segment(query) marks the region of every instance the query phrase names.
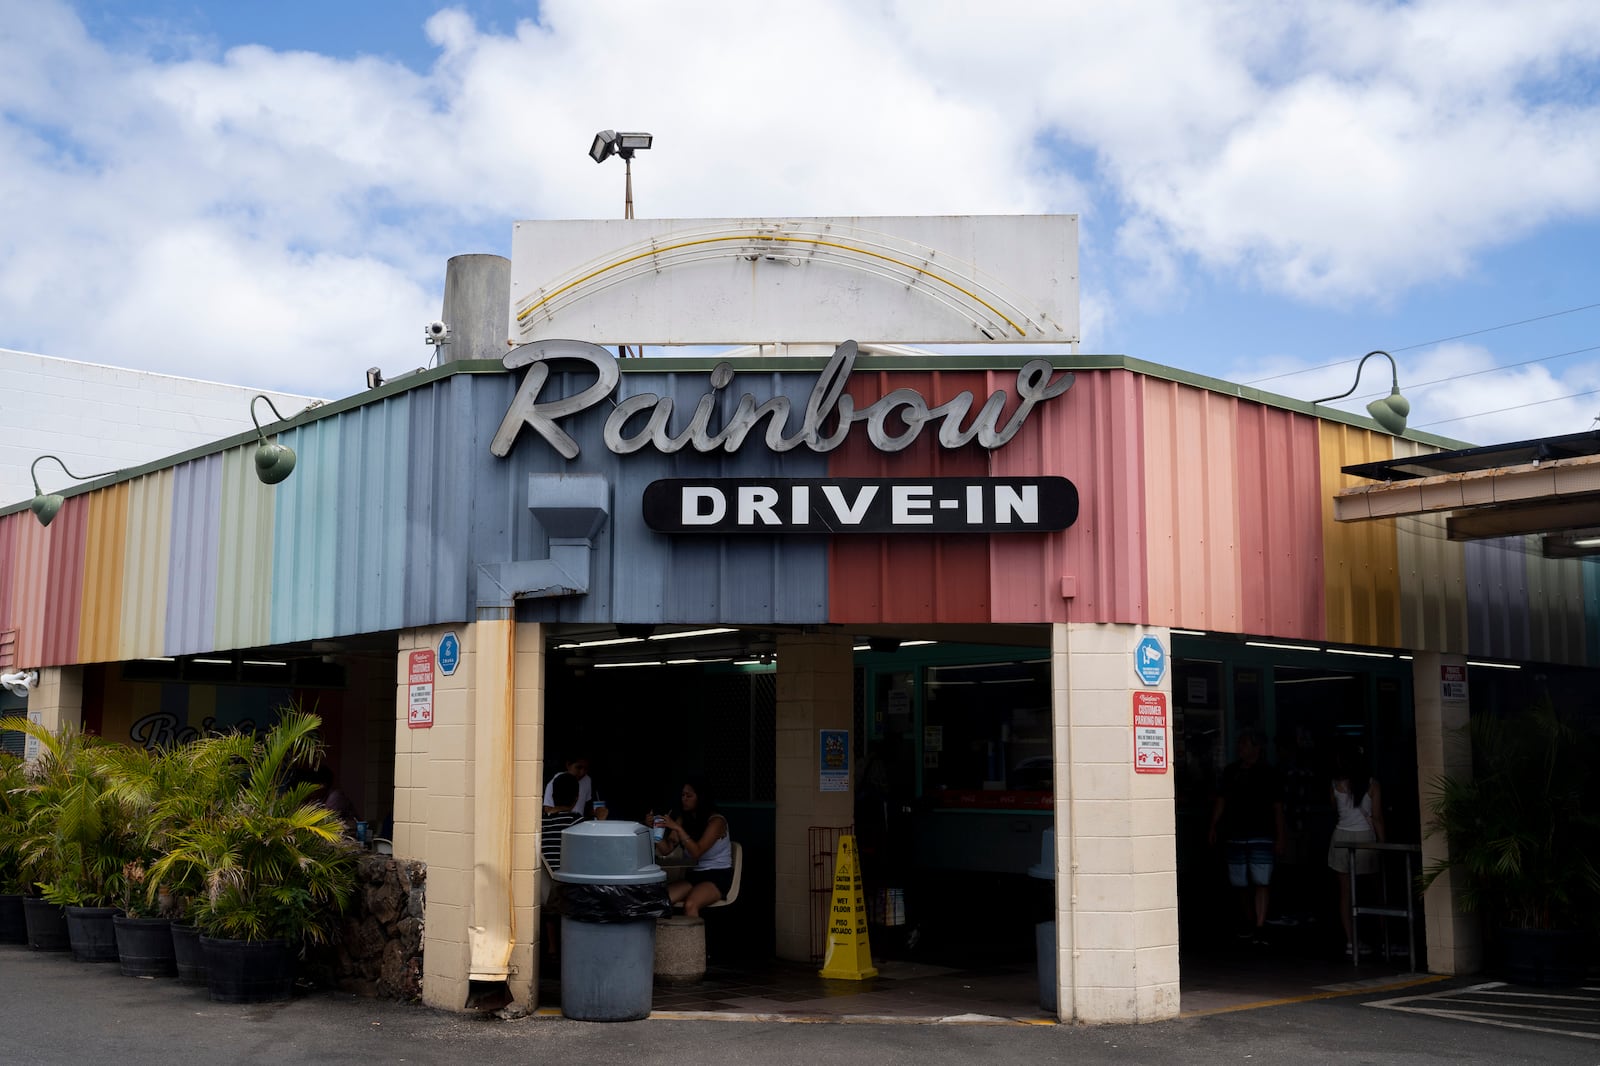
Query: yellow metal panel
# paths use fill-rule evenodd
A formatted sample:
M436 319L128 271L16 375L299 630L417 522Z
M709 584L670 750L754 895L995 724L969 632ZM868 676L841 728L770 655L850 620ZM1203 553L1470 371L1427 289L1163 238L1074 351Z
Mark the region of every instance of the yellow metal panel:
M1324 420L1320 425L1321 481L1324 549L1324 592L1329 641L1392 647L1401 646L1399 561L1394 520L1338 524L1333 517L1333 495L1364 480L1343 474L1343 466L1392 459L1394 437Z
M1447 540L1444 513L1395 518L1401 593L1401 647L1463 655L1468 649L1466 564L1464 544ZM1433 447L1397 438L1392 440L1395 459L1437 452Z
M126 546L122 577L121 620L118 637L117 659L126 660L164 655L174 473L172 467L129 481L126 520Z
M1237 400L1190 386L1143 377L1144 483L1149 619L1154 624L1233 632L1239 629L1242 591L1239 554L1239 515L1235 422Z
M88 501L87 531L79 629L78 662L104 662L118 659L118 639L122 618L123 570L128 511L129 483L123 482L91 494Z
M216 648L221 649L258 647L270 643L274 506L275 488L261 483L254 473L254 443L224 453L221 494L215 627Z

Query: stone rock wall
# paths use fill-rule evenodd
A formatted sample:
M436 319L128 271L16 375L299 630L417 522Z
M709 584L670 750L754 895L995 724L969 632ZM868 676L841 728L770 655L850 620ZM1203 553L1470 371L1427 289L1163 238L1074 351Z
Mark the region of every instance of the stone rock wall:
M356 889L329 962L332 983L341 990L365 996L411 1002L421 1000L426 864L379 854L362 854L358 859Z

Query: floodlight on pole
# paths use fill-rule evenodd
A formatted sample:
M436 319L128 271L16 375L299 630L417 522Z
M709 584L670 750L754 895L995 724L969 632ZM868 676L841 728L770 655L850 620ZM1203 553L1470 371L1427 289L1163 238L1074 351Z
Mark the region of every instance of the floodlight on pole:
M653 135L646 132L619 132L612 130L601 130L594 136L589 153L596 163L601 163L615 154L623 158L625 165L625 220L634 218L631 176L631 161L635 152L652 148Z
M1361 372L1366 361L1377 355L1384 356L1391 363L1392 379L1392 390L1389 396L1375 400L1367 405L1367 412L1384 430L1396 436L1404 432L1411 404L1402 396L1398 387L1397 367L1392 356L1387 351L1375 350L1366 354L1358 364L1355 383L1345 393L1319 400L1312 401L1314 405L1344 398L1352 394L1359 384Z

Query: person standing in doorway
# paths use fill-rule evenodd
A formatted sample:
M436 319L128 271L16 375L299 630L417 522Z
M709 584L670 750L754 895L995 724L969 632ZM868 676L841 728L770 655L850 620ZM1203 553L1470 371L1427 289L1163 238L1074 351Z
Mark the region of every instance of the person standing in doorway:
M1361 849L1351 850L1347 844L1380 843L1386 839L1380 784L1369 773L1363 751L1352 743L1342 745L1336 753L1331 785L1332 798L1337 820L1328 851L1328 865L1337 876L1339 888L1339 917L1346 937L1345 954L1348 958L1362 948L1355 942L1351 910L1352 877L1377 873L1379 858L1377 851Z
M543 812L548 814L563 810L570 810L586 816L591 812L591 804L593 797L593 780L588 776L589 760L585 754L572 754L564 761L565 773L574 778L578 788L578 794L575 801L564 806L559 803L553 793L554 781L559 774L552 776L545 789L543 799Z
M1245 920L1239 936L1260 945L1266 944L1265 929L1275 859L1285 851L1287 840L1283 791L1278 773L1265 759L1265 736L1259 729L1247 728L1241 733L1237 745L1238 759L1224 770L1219 791L1213 806L1209 835L1211 845L1223 840L1230 883L1240 896Z

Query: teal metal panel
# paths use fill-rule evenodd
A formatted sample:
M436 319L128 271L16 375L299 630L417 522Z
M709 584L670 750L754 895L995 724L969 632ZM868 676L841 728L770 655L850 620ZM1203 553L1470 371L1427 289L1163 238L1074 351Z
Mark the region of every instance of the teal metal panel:
M411 393L397 395L344 414L340 420L343 445L339 450L339 483L343 490L336 536L337 597L335 603L335 627L339 633L365 633L400 627L406 587L405 560L409 525L406 512L407 486L412 467L426 465L430 457L412 452L409 429Z
M272 588L271 637L273 644L336 636L336 597L337 527L346 503L342 498L339 474L341 439L346 415L324 419L282 434L278 440L297 451L297 465L291 477L276 486Z

